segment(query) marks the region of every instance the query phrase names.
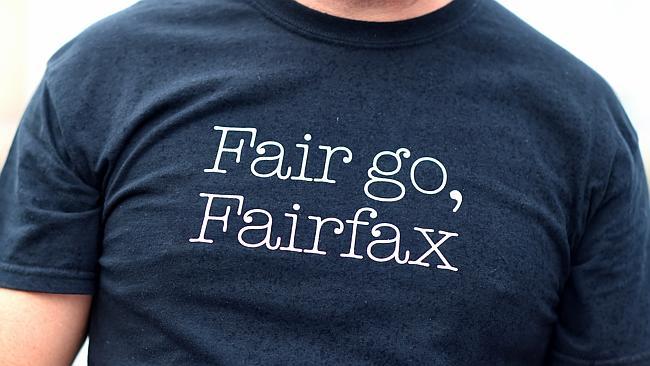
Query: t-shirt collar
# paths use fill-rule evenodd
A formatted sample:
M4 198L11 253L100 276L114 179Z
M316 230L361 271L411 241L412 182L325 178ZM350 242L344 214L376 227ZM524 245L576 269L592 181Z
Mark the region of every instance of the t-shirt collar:
M453 28L463 22L473 11L481 0L454 0L441 8L417 17L404 20L384 22L355 20L340 17L328 14L312 9L293 0L248 0L258 9L273 20L285 27L309 37L341 44L374 47L395 46L412 44L428 40Z

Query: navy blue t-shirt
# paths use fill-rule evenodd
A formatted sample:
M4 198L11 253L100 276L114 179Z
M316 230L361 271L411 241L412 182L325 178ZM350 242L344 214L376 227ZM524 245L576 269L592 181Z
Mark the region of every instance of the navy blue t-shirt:
M650 203L636 134L612 89L595 72L492 0L456 0L436 12L403 21L381 23L349 20L318 12L291 1L144 0L91 26L55 53L22 119L0 179L0 286L34 291L94 295L89 328L91 365L221 364L226 365L398 365L650 365Z

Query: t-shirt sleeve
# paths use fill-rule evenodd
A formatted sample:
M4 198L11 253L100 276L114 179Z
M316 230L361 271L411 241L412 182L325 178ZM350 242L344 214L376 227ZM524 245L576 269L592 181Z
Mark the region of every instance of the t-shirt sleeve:
M606 178L598 182L599 189L593 188L587 209L588 213L585 226L580 239L572 249L570 273L563 291L559 308L559 317L551 352L551 365L627 365L650 365L650 203L648 195L648 184L638 145L637 136L620 104L615 100L608 114L611 118L610 126L616 126L610 136L616 141L611 158L607 158L609 169L599 168Z
M20 122L0 177L0 287L51 293L91 294L94 290L96 261L101 234L100 226L101 220L100 195L97 189L84 179L71 155L66 152L65 132L57 118L56 103L52 100L47 80L44 76L29 102Z

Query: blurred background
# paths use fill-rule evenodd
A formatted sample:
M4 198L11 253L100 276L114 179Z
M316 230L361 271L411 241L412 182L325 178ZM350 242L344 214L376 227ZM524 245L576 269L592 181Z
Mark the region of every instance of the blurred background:
M646 19L650 6L649 2L634 0L607 1L603 0L549 0L541 1L519 0L498 0L504 5L539 30L584 61L607 79L621 100L638 133L647 168L650 164L650 105L648 89L650 85L650 23ZM63 44L92 23L136 2L132 0L0 0L0 166L2 166L21 115L45 69L46 60ZM86 350L85 346L74 365L85 365Z

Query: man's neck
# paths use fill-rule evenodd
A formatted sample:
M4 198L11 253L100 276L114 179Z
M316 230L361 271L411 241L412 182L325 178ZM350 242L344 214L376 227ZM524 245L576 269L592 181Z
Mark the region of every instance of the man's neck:
M453 0L294 0L301 4L318 11L334 16L356 20L386 22L404 20L417 17L438 10Z

